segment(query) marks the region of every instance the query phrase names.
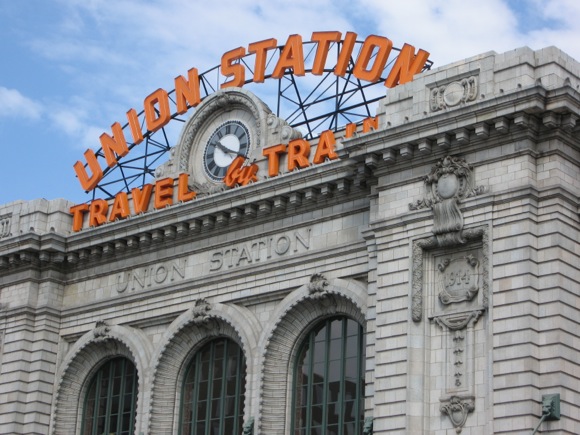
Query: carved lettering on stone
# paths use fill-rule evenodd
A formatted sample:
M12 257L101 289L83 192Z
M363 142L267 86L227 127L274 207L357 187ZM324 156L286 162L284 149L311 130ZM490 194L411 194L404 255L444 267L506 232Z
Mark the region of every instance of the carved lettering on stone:
M284 256L288 256L309 250L311 241L311 228L307 228L283 234L278 234L238 243L213 252L210 259L210 272L216 272L222 270L246 266L275 259Z
M471 254L463 258L449 259L445 259L443 263L438 263L438 282L440 290L438 295L440 302L446 305L459 302L472 300L479 290L479 262L477 258Z

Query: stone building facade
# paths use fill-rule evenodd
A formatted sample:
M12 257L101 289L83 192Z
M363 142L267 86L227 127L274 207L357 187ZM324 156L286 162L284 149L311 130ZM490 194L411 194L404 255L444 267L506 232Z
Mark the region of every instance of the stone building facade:
M86 433L94 383L108 361L128 361L123 383L133 382L130 432L137 434L183 434L189 373L197 372L193 361L220 338L240 348L245 363L239 375L236 433L271 434L305 433L298 422L301 408L315 408L317 389L301 403L299 382L317 382L313 369L305 368L312 332L332 330L330 321L359 326L363 337L349 360L349 334L344 335L340 394L341 414L355 405L354 423L341 420L343 434L453 434L528 433L540 423L544 395L558 395L560 418L547 419L538 426L541 433L579 433L580 421L580 299L579 282L580 110L580 64L554 47L536 51L524 48L501 54L487 53L420 74L413 81L390 90L377 108L377 128L347 138L337 132L337 158L231 189L207 190L196 199L73 233L70 202L64 200L16 202L0 206L0 433L63 434ZM245 121L261 141L257 149L297 138L297 133L276 118L249 92L239 90L210 97L186 126L171 162L158 170L158 176L190 170L202 130L209 132L233 114ZM325 392L323 429L309 416L312 433L331 433L331 392ZM345 380L352 364L361 366L362 382ZM321 374L331 376L332 359ZM268 162L258 159L262 173Z

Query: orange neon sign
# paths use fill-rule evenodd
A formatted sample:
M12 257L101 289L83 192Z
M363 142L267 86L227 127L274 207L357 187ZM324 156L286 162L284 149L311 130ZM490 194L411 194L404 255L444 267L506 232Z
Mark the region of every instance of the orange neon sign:
M95 227L152 210L158 210L177 203L192 201L197 197L197 193L188 189L188 174L182 172L177 179L167 178L159 179L153 184L146 184L140 188L133 188L130 196L127 192L121 191L110 201L102 199L96 199L88 204L80 204L69 208L73 218L73 231L78 232L86 226ZM292 171L334 160L339 158L335 148L336 139L332 130L325 130L320 136L314 152L309 141L301 138L292 140L287 144L280 144L264 148L261 154L266 158L268 177L274 177L280 174L281 160L285 161L286 166L285 171ZM228 187L245 186L253 182L257 182L259 167L254 163L249 164L245 158L240 156L235 159L229 167L223 181ZM347 137L354 135L356 131L356 124L349 124L350 128ZM373 122L369 122L369 127L363 126L362 133L370 132ZM369 118L371 121L377 118Z
M177 114L184 114L189 108L198 106L201 102L199 74L197 68L191 68L187 74L187 78L179 76L174 79L175 91L174 99L170 99L167 91L160 88L153 92L144 99L143 106L145 123L142 127L139 122L137 112L133 107L125 114L133 145L141 143L145 135L161 129L171 120L172 106ZM221 84L220 88L241 87L246 83L246 73L252 73L252 82L261 83L265 80L267 52L278 48L278 41L273 38L251 43L247 47L239 47L222 54L219 73L227 80ZM111 127L111 133L104 132L99 138L105 161L103 166L95 152L89 148L84 154L86 164L78 160L74 165L74 169L83 190L88 191L93 190L103 178L105 169L114 167L119 159L129 154L129 146L120 122L114 122ZM311 42L317 43L313 63L310 73L314 75L323 75L326 60L332 43L342 42L333 74L344 78L354 49L358 34L349 31L343 36L339 31L325 31L312 33ZM358 79L371 82L377 82L387 62L393 47L392 41L384 36L370 35L364 41L354 64L353 75ZM412 45L404 44L384 83L389 88L411 81L414 75L421 71L428 59L429 53L421 49L416 52ZM304 76L306 71L302 36L296 34L290 35L281 49L278 60L271 74L272 78L281 78L287 70L291 70L295 76ZM247 55L254 55L253 73L246 69L246 63L240 61ZM298 152L295 163L299 167L304 164Z

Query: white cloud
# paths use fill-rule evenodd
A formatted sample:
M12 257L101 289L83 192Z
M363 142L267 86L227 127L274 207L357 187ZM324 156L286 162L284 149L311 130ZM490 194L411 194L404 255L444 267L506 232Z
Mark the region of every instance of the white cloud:
M21 94L18 90L5 88L0 86L0 117L22 117L30 119L35 119L39 118L42 112L42 106L29 98Z
M527 45L536 50L554 44L576 58L580 60L580 46L576 43L580 38L580 2L574 0L526 1L484 0L409 0L395 4L381 0L361 0L367 10L373 11L376 24L382 34L392 39L397 46L406 41L431 53L431 59L439 66L489 51L503 52Z
M580 2L573 0L410 0L403 2L380 0L298 0L291 2L283 0L227 0L210 3L199 0L81 0L62 0L63 14L53 33L40 35L33 45L36 51L71 78L74 96L63 97L70 103L50 113L54 123L83 147L98 147L98 136L116 121L123 121L125 113L131 106L140 111L144 97L157 88L172 89L174 76L186 74L189 68L196 67L202 72L219 64L222 52L273 36L282 45L289 35L299 33L308 41L312 32L321 30L356 31L361 39L372 33L387 36L399 47L406 42L429 51L436 67L492 50L501 53L527 44L535 49L550 45L557 45L580 60ZM106 129L98 129L93 125L104 125Z
M92 124L89 113L80 106L71 104L71 106L65 107L53 107L48 115L53 127L65 133L76 145L79 150L84 150L88 148L99 149L99 137L105 130Z

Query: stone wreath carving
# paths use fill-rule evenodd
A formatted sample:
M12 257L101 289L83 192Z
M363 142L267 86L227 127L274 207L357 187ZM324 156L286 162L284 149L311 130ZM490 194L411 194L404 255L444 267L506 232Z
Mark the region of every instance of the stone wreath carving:
M430 108L432 112L434 112L459 105L476 99L478 91L478 79L475 75L461 80L454 81L443 86L432 89L430 95Z
M468 414L474 411L475 407L474 402L474 397L470 396L466 397L456 396L452 396L447 400L441 402L440 409L441 412L448 415L455 429L456 433L461 433L467 419Z
M473 167L460 157L445 156L432 169L430 174L425 177L425 183L427 190L427 197L409 205L410 211L428 207L433 210L434 224L432 231L435 236L440 247L465 243L462 235L463 225L463 216L458 204L465 198L483 193L486 189L482 186L475 188L473 184Z

